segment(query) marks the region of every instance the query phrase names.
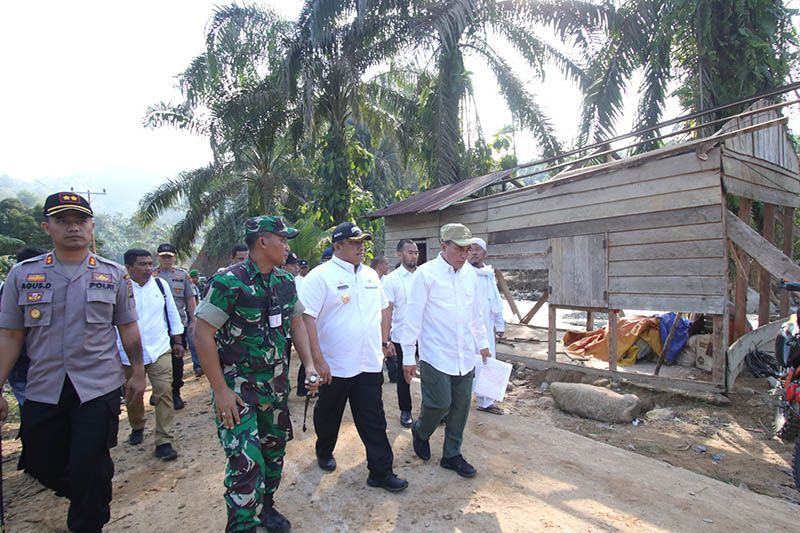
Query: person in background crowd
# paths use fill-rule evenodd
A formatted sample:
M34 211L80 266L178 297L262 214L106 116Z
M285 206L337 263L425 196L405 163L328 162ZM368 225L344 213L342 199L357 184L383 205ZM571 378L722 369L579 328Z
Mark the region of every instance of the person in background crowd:
M193 334L187 334L187 343L190 351L193 367L193 371L196 377L202 377L203 373L197 354ZM200 285L200 281L199 270L193 269L189 272L192 285L192 290L195 300L197 306L200 302L203 290Z
M159 246L157 250L159 266L153 274L167 281L173 294L173 298L180 314L184 332L182 336L182 344L184 349L188 348L187 338L192 332L196 304L188 271L184 269L175 267L177 250L172 244L164 243ZM172 361L172 387L174 410L184 409L185 403L181 396L181 389L184 383L183 378L184 363L183 359L184 351L173 353ZM151 395L150 404L155 406L155 398Z
M16 264L8 274L0 307L0 389L4 384L22 349L26 344L30 363L20 434L22 449L19 467L55 493L70 500L66 529L83 533L98 533L109 520L114 466L110 451L117 443L120 408L120 388L124 384L127 401L142 397L145 387L145 374L133 292L130 280L123 266L89 252L94 229L93 212L85 198L73 192L59 192L46 197L41 228L53 239L54 251ZM132 367L127 383L118 352L114 325L118 330ZM0 423L8 417L8 402L0 394Z
M379 279L382 279L388 272L389 265L386 257L382 256L377 256L370 262L370 267L379 275Z
M30 360L27 355L26 347L23 345L20 355L10 373L8 379L8 381L12 388L12 392L20 408L20 412L25 400L25 391ZM33 247L25 247L18 251L15 258L16 264L27 260L48 253L44 249ZM0 300L2 300L3 287L4 283L0 281Z
M182 343L183 325L167 283L159 277L152 276L153 262L150 252L142 249L129 249L124 255L125 265L132 280L133 293L138 317L137 323L142 341L143 360L146 373L150 380L155 400L155 457L165 461L175 460L178 454L173 447L172 423L174 414L173 398L171 393L172 371L171 357L184 350ZM139 397L126 403L129 422L132 430L128 440L130 445L140 445L143 441L145 418L143 398ZM131 374L130 362L119 338L118 345L126 376Z
M245 260L248 256L248 250L246 244L237 243L231 248L228 266L231 266ZM217 270L206 283L204 289L201 293L201 298L205 297L213 279L216 274L223 272L228 268L226 267L219 267Z
M309 266L308 261L304 259L300 259L299 263L300 267L300 270L299 277L304 277L308 274L309 270Z
M299 302L291 276L278 267L284 264L289 251L287 240L296 237L298 230L286 226L280 217L266 215L249 219L245 225L245 240L250 250L248 258L214 277L208 294L197 310L197 344L200 360L213 391L218 435L228 461L224 478L228 516L226 532L255 531L260 526L271 532L284 532L292 529L289 520L274 507L274 496L281 479L286 442L292 438L292 427L288 407L289 382L288 378L287 335L290 328L298 354L311 376L317 375L310 354L308 337L302 317L303 307ZM309 390L316 390L317 383L307 383Z
M490 265L484 264L487 256L487 245L483 239L476 238L475 243L470 246L469 259L470 264L474 267L478 276L478 289L476 297L480 306L492 358L496 356L496 337L500 338L504 335L505 323L503 317L503 307L494 271ZM499 415L506 414L492 399L477 395L477 410Z
M391 319L391 329L390 338L394 347L394 353L385 360L389 371L389 379L397 383L398 404L400 411L400 422L403 427L411 427L413 421L411 413L412 409L412 401L410 389L410 384L406 382L402 375L398 376L398 365L402 365L403 351L400 343L406 306L413 276L417 268L419 253L418 247L411 239L401 239L397 245L397 252L401 265L381 280L389 303L387 313Z
M382 401L383 367L382 338L388 338L388 321L382 323L382 315L388 304L376 272L362 263L364 255L364 241L373 238L351 222L343 222L335 228L332 235L334 251L333 258L310 272L301 285L300 300L305 308L304 317L311 345L313 360L322 380L319 398L314 409L314 425L317 439L315 448L319 467L327 472L336 469L334 453L345 405L349 401L355 425L366 450L368 471L367 485L393 492L403 491L409 483L392 472L393 452L386 434L386 422Z
M333 248L329 246L324 249L324 250L321 256L321 260L320 263L324 263L330 260L333 256Z
M299 276L300 268L300 261L296 253L292 252L289 252L284 267L284 269L294 277L295 287L299 294L300 284L303 278ZM304 397L307 393L305 382L306 377L304 365L303 365L301 360L298 365L298 372L296 392L297 396ZM289 338L289 343L287 349L287 358L291 359L291 349L292 347L291 338Z
M475 354L479 352L485 362L491 355L478 300L478 279L474 268L467 263L469 248L475 241L469 229L461 224L447 224L440 229L441 251L435 260L426 262L415 271L404 317L401 339L404 376L408 384L418 368L413 353L418 342L422 403L419 416L412 426L412 440L415 454L426 462L431 456L429 438L446 415L446 428L440 467L456 471L461 477L475 477L476 469L468 463L461 453L463 434L469 412L474 374Z

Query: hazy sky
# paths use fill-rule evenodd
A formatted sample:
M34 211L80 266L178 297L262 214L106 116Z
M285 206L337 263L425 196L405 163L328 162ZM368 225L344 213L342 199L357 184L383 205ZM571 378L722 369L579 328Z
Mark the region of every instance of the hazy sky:
M0 8L0 134L0 174L31 182L31 189L40 193L73 185L77 190L106 188L110 195L98 198L95 205L101 211L129 210L146 191L166 178L208 162L210 153L206 139L167 129L147 130L140 125L146 106L161 100L178 100L173 79L203 47L204 27L214 8L224 1L191 0L143 1L125 4L92 0L69 2L48 0L35 2L3 2ZM529 73L522 75L552 118L561 139L567 141L574 135L579 116L580 93L555 72L543 84ZM489 138L511 118L496 90L490 72L476 64L467 64L472 71L482 128ZM288 17L295 17L301 4L300 0L273 0L264 2ZM528 135L520 135L517 144L521 160L533 158L537 152ZM626 131L631 123L629 117L617 130Z

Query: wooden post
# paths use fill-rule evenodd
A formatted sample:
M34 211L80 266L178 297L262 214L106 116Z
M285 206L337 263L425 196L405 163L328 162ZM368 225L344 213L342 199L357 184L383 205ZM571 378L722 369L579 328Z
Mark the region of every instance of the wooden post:
M676 315L672 325L665 340L661 350L661 354L659 355L655 369L653 375L658 375L663 364L666 358L666 354L676 331L679 323L682 317L682 313L676 313Z
M618 336L618 331L617 310L609 310L608 317L608 335L609 357L609 371L617 371L617 354L618 344L617 340Z
M762 267L759 271L759 327L768 324L770 321L771 277L768 271ZM771 243L774 243L775 237L775 214L776 206L765 202L762 232L762 236Z
M501 271L499 270L495 270L495 274L501 290L508 302L511 310L520 322L522 321L522 317L516 304L511 293L507 283Z
M550 304L548 311L549 311L548 320L548 361L555 362L556 360L556 344L557 340L556 335L557 335L556 324L557 324L556 317L556 307Z
M536 314L547 301L549 296L549 292L546 288L540 299L536 303L530 311L522 318L521 323L524 324L528 324Z
M712 337L713 358L712 363L712 382L716 384L725 385L726 363L726 356L729 345L728 339L729 333L729 323L728 314L723 315L716 315L712 317L713 324Z
M593 311L587 311L586 327L586 331L590 331L594 330L594 315Z
M734 297L735 315L733 340L737 339L746 332L746 321L747 295L749 272L750 259L740 247L737 253L738 258L735 285L735 293ZM743 197L739 197L739 205L738 216L745 224L750 225L751 217L751 200Z
M783 245L783 253L791 259L793 259L793 244L794 212L794 208L784 206L782 211ZM786 291L781 291L779 308L781 317L788 317L790 308L789 305L789 293Z

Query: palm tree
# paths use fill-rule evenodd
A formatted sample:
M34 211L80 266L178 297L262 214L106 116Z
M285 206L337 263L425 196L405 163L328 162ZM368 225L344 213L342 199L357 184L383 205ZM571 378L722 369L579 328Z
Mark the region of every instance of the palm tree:
M595 51L587 74L591 80L585 95L581 139L599 141L613 136L616 120L621 113L625 88L637 72L642 71L643 77L634 130L652 127L659 122L668 96L668 84L678 82L677 95L684 109L693 112L710 109L783 84L791 66L796 60L796 38L791 22L792 13L782 0L626 0L618 8L608 7L608 38L602 47ZM640 140L654 139L658 132L651 131L640 136ZM639 151L650 149L658 143L650 142L639 147ZM716 115L708 115L704 121L715 120Z
M178 79L184 101L178 104L160 103L150 107L144 120L145 127L170 126L202 135L209 139L214 159L203 167L184 172L148 193L141 202L138 215L145 224L152 223L166 210L183 202L187 209L186 215L173 229L173 242L183 253L188 252L207 221L214 220L209 235L229 244L230 237L246 217L267 212L275 212L282 197L290 193L283 185L286 177L296 171L295 153L290 131L297 118L296 110L286 97L282 66L285 53L284 44L292 25L268 10L234 5L216 9L208 26L205 52L196 57Z

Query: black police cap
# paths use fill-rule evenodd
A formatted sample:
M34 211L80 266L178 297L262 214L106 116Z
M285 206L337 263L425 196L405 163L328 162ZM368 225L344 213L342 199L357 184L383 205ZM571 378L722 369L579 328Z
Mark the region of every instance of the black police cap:
M75 211L93 217L93 211L88 201L80 195L73 192L59 192L50 195L46 198L42 213L46 217L69 211Z

